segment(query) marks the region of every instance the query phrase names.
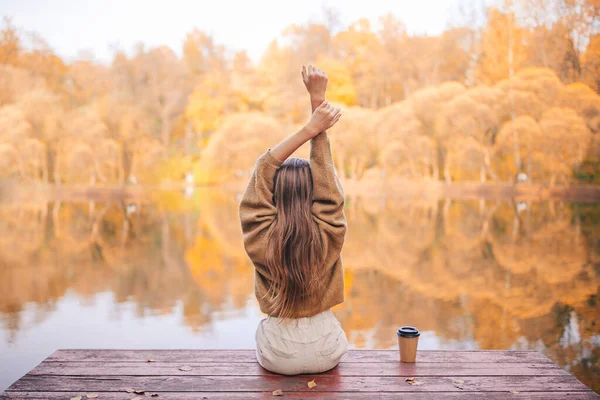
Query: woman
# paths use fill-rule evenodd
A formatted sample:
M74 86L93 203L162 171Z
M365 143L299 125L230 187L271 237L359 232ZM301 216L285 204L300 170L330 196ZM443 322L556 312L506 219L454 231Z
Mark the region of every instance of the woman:
M255 291L261 310L269 316L260 322L256 334L256 357L261 366L273 372L289 375L321 372L334 368L347 350L348 344L345 334L330 308L344 301L343 272L340 255L346 232L346 220L344 214L344 194L339 180L336 174L326 130L333 126L341 117L340 108L334 109L325 99L327 78L324 72L312 66L302 66L302 77L310 96L313 113L308 123L301 129L264 153L257 161L240 205L240 215L245 248L255 267ZM306 141L310 141L310 161L288 157Z

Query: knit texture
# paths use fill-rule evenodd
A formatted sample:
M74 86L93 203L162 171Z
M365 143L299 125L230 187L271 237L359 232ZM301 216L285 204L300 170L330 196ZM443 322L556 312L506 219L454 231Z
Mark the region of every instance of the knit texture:
M313 221L317 225L323 241L324 249L322 279L326 281L320 294L302 309L294 310L293 318L309 317L328 309L344 301L344 284L341 254L347 228L344 212L344 193L333 163L330 144L327 134L323 132L310 141L310 163L313 182L313 202L312 207ZM255 293L262 312L275 317L272 304L265 296L272 282L266 266L266 257L267 242L274 222L277 216L277 210L273 201L274 175L282 163L272 156L269 150L258 158L240 204L239 211L245 249L255 268Z

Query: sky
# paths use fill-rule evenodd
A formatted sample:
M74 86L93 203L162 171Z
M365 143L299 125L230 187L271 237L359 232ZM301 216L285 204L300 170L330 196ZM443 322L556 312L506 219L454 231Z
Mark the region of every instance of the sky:
M338 11L342 27L364 16L376 23L378 17L390 12L403 21L409 32L421 34L438 34L446 28L461 4L468 4L470 0L312 0L291 1L287 0L144 0L0 0L0 15L12 17L13 24L18 28L39 33L59 55L68 61L78 57L84 52L93 55L97 61L106 62L110 60L115 49L131 51L136 43L142 42L149 46L167 45L180 54L186 33L195 27L212 35L217 42L233 50L246 50L251 58L257 62L271 40L278 37L286 26L314 21L323 21L323 8L327 7Z

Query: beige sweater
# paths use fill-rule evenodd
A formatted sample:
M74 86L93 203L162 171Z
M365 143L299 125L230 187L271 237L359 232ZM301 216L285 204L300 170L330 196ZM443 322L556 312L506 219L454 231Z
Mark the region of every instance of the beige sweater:
M344 301L344 285L341 255L347 227L344 212L344 193L336 173L331 153L330 143L326 133L321 133L311 140L310 162L314 188L312 210L314 223L318 226L324 245L323 278L327 281L322 292L312 305L296 311L293 317L298 318L312 316ZM255 268L255 292L261 311L272 316L272 306L264 296L271 284L270 276L265 264L265 256L266 246L272 224L276 217L277 211L273 201L274 174L282 163L275 159L268 150L257 160L252 174L241 201L239 209L245 249Z

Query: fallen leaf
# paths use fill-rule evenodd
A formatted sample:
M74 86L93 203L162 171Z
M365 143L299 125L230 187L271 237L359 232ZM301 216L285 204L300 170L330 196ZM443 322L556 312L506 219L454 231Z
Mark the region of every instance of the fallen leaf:
M513 390L511 391L510 392L510 393L515 394L521 393L519 391Z
M159 397L159 394L158 393L155 393L151 394L151 397Z
M191 371L192 369L192 367L188 366L183 366L179 368L182 371Z
M86 397L89 398L97 398L98 396L98 394L90 393L91 394L86 394Z
M283 393L281 389L278 389L272 392L273 397L274 396L283 396Z
M456 379L458 380L453 380L453 383L458 384L463 384L464 382L464 380Z
M309 381L307 384L308 387L312 389L312 388L317 386L317 383L316 385L315 380L311 380L313 381Z
M128 388L124 390L128 393L133 393L134 391L134 389L130 388Z
M145 394L145 391L143 390L134 390L133 393L138 394Z
M406 378L405 381L410 382L414 382L415 380L415 378L413 377L408 377L410 378Z
M147 361L148 363L152 363L157 362L153 359L148 359Z
M70 399L71 400L81 400L82 398L82 396L78 396L80 395L76 396Z

